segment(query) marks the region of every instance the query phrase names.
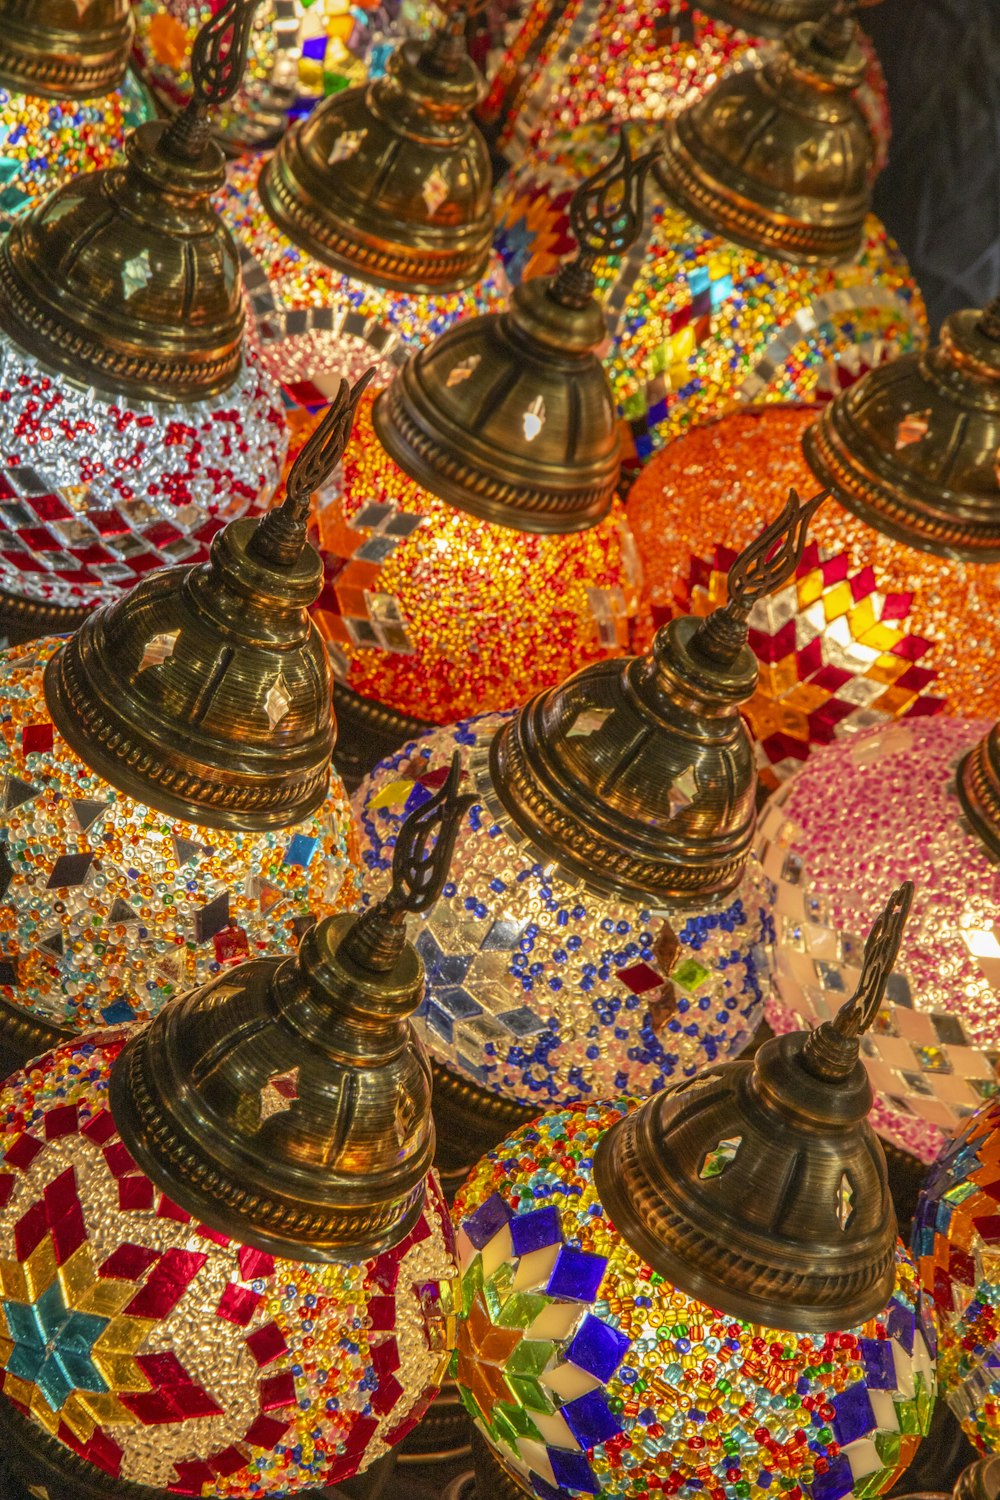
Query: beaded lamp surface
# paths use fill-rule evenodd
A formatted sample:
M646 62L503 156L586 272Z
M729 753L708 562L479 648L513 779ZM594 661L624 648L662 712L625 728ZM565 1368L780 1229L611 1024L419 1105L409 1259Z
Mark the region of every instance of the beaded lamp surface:
M751 642L761 662L760 684L746 711L758 741L762 782L772 788L797 768L813 749L865 727L940 713L1000 714L1000 676L994 666L1000 638L1000 565L989 558L928 550L912 532L909 545L837 503L836 493L817 517L797 574L780 593L758 604L751 619ZM758 529L776 483L804 487L816 482L802 451L802 437L817 419L817 409L768 407L727 416L670 444L646 466L630 492L629 516L642 564L644 588L651 609L637 638L674 613L708 613L725 595L725 575L733 555ZM918 454L923 417L900 410L896 446L902 456ZM987 454L978 434L970 434L962 449ZM996 484L984 470L980 494ZM1000 508L994 499L996 536L1000 539ZM869 378L854 388L863 400ZM727 536L728 547L716 546L719 535Z
M590 666L509 716L488 715L425 735L382 763L356 794L365 868L385 872L402 818L430 794L457 748L476 803L462 824L451 878L415 941L428 970L428 994L417 1021L437 1066L436 1108L468 1114L464 1135L442 1141L454 1151L489 1145L530 1109L622 1091L653 1092L739 1050L758 1024L771 976L771 888L749 853L755 818L754 752L738 710L753 690L757 667L746 643L745 620L754 599L779 584L801 548L813 503L799 511L795 503L745 551L732 573L733 603L708 622L673 621L645 657Z
M259 352L290 398L310 408L321 407L340 378L376 362L383 385L408 353L463 318L498 307L509 286L491 243L490 167L486 146L470 116L482 84L464 42L464 10L448 17L424 45L412 39L395 48L383 78L332 97L290 130L268 162L247 154L232 164L218 206L240 242Z
M463 1292L454 1371L483 1441L477 1463L483 1494L500 1474L509 1493L630 1500L663 1488L761 1498L776 1493L825 1500L882 1494L907 1466L929 1425L935 1392L933 1308L896 1233L882 1155L863 1118L871 1099L858 1058L857 1018L846 1010L820 1041L799 1036L765 1044L753 1063L723 1063L641 1105L578 1103L523 1127L478 1164L453 1205ZM761 1297L771 1316L751 1310Z
M150 122L128 136L124 165L83 175L19 217L0 247L0 575L5 611L34 625L35 631L70 629L94 604L112 599L150 570L207 556L208 543L224 522L269 499L279 478L286 436L278 388L243 342L244 315L236 245L209 204L224 170L221 152L210 140L206 112L236 89L243 63L254 0L230 0L199 33L193 66L199 84L193 101L172 123Z
M320 586L320 559L299 541L310 491L343 452L346 392L291 469L284 503L263 522L235 521L215 539L209 564L163 571L91 616L69 643L50 638L2 654L0 730L5 746L0 857L0 1048L7 1069L61 1038L102 1024L147 1019L174 993L275 945L288 948L316 915L349 907L355 898L356 836L342 785L329 764L335 734L327 654L305 610ZM259 528L292 525L291 545L278 563L260 555Z
M876 1097L873 1121L880 1134L914 1158L933 1162L947 1134L999 1087L996 1039L1000 1000L1000 946L997 929L1000 883L995 839L973 832L964 783L976 771L974 794L988 809L979 822L987 828L997 821L988 789L997 783L995 738L986 738L989 722L942 717L912 719L855 734L820 750L778 791L760 820L758 857L776 888L775 918L778 959L767 1019L777 1032L824 1020L857 966L859 917L871 899L875 881L909 871L918 883L911 917L881 1011L862 1051Z
M598 288L613 328L606 363L620 414L633 439L625 464L641 463L672 437L740 402L808 400L846 371L855 376L894 352L921 346L926 331L922 300L903 258L867 205L872 161L870 137L853 96L864 62L850 32L835 14L817 25L800 26L766 60L727 76L661 130L665 153L637 240L628 254L610 259L598 270ZM548 270L570 245L565 214L567 177L606 152L601 126L586 126L541 146L541 165L527 164L498 188L498 245L513 280ZM741 157L741 142L758 138L757 124L774 149ZM796 165L804 159L823 164L805 176ZM743 126L727 134L727 121L739 117ZM764 129L774 101L771 135Z
M51 1493L148 1497L168 1493L210 1497L293 1493L350 1478L402 1439L432 1399L454 1342L452 1237L443 1198L429 1166L433 1145L428 1064L408 1020L424 986L421 962L405 939L405 916L433 898L447 869L453 822L461 807L454 778L413 818L401 840L391 893L360 916L330 916L309 931L296 958L255 959L186 994L146 1028L99 1032L63 1045L8 1080L0 1101L1 1383L5 1452L21 1478L53 1480Z

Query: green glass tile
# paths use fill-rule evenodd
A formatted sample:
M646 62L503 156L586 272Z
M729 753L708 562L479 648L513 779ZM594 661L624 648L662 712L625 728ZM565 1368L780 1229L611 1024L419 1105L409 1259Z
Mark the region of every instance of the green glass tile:
M683 989L690 992L698 988L710 975L711 971L692 958L688 958L669 974L669 978Z
M541 1311L548 1305L551 1299L536 1294L524 1293L515 1293L505 1303L498 1321L500 1326L524 1329L528 1328Z
M895 1412L902 1432L908 1434L921 1433L921 1423L917 1403L914 1399L900 1402L894 1403Z
M541 1436L526 1410L522 1407L512 1403L500 1402L497 1408L497 1413L503 1417L510 1425L517 1437L533 1437L537 1439Z
M486 1284L491 1287L502 1301L506 1302L512 1292L516 1272L514 1267L510 1262L504 1261L488 1279Z
M555 1347L553 1342L524 1339L514 1350L507 1361L506 1372L536 1376L545 1368L552 1356Z
M499 1404L492 1411L492 1430L495 1436L504 1441L512 1448L516 1448L517 1443L522 1434L511 1419L514 1408Z
M468 1315L477 1294L483 1288L483 1268L481 1255L477 1254L462 1277L462 1308L464 1317Z
M527 1409L551 1414L556 1408L546 1395L542 1387L531 1377L508 1372L505 1376L507 1382L518 1398Z
M892 1471L883 1468L877 1470L872 1474L855 1481L853 1492L854 1500L872 1500L872 1497L879 1495L886 1486Z

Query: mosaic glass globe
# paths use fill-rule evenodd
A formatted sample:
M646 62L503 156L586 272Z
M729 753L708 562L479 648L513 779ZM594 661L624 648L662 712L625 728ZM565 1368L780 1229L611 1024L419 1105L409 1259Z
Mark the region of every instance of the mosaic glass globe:
M631 451L625 462L642 463L672 438L744 402L802 402L900 352L920 347L927 331L922 298L901 252L876 217L868 215L857 254L835 265L798 265L746 248L701 225L677 207L651 181L643 230L629 254L598 269L598 289L611 325L611 348L604 359ZM498 245L511 280L548 273L570 248L566 213L573 181L607 154L606 126L587 126L553 137L528 161L509 175L498 189ZM652 142L657 127L644 127Z
M328 796L315 813L288 828L253 832L212 828L166 815L111 785L72 750L53 723L44 695L43 670L63 642L52 637L0 653L0 729L5 741L0 868L0 995L10 1008L59 1029L81 1032L103 1025L149 1019L174 994L252 956L288 949L319 914L350 908L356 900L357 841L344 788L333 771ZM171 648L168 638L154 639L149 646L150 665ZM281 692L261 713L281 714Z
M996 1354L1000 1313L1000 1281L997 1274L997 1198L1000 1185L1000 1104L995 1100L984 1103L947 1142L922 1191L913 1228L912 1249L924 1289L936 1304L939 1337L938 1372L940 1388L970 1441L984 1454L996 1453L1000 1447L1000 1381Z
M542 1500L594 1494L605 1500L635 1500L662 1489L759 1500L776 1496L824 1500L884 1493L907 1466L930 1422L935 1390L933 1314L904 1246L897 1245L895 1289L881 1313L856 1327L832 1333L786 1332L722 1313L682 1291L647 1264L616 1229L594 1183L594 1157L602 1138L630 1107L624 1103L573 1105L519 1129L478 1164L453 1205L463 1292L454 1370L465 1403L497 1462ZM740 1142L724 1141L705 1170L722 1175L733 1160Z
M505 709L580 666L627 650L630 621L638 607L638 577L632 540L622 506L615 500L603 518L587 529L563 533L526 531L478 518L431 493L399 467L380 442L372 424L372 395L363 396L341 475L319 497L313 518L327 576L313 616L329 645L335 678L353 693L415 719L444 724L483 710Z
M107 1477L184 1495L220 1497L295 1493L348 1479L401 1440L434 1395L450 1349L450 1282L454 1272L451 1232L443 1197L432 1174L416 1224L394 1248L355 1263L323 1264L264 1252L203 1224L169 1199L137 1165L119 1134L108 1104L109 1077L127 1036L115 1028L66 1043L12 1076L0 1092L0 1265L4 1284L0 1307L0 1389L28 1426L93 1465L95 1482ZM296 1083L286 1078L273 1088L273 1111L287 1110Z
M796 577L779 592L757 604L751 619L751 643L761 663L759 688L746 710L759 745L761 778L771 788L797 768L814 749L860 729L941 713L1000 715L1000 679L992 667L1000 640L1000 565L939 555L888 535L829 498L817 512ZM628 513L642 565L644 590L649 606L638 640L674 613L706 613L725 598L725 578L736 551L755 535L771 509L775 484L808 493L817 483L803 455L801 438L816 418L815 409L774 407L733 414L676 440L647 464L630 492Z
M439 785L456 750L476 800L461 824L450 880L414 941L427 969L429 992L414 1021L435 1060L457 1076L525 1106L607 1096L617 1090L651 1093L741 1049L760 1021L770 974L772 918L770 886L755 861L749 863L734 890L719 899L703 898L675 911L656 910L654 900L611 895L567 874L522 835L499 801L489 775L490 742L507 716L494 713L431 732L384 761L356 794L364 865L376 890L391 865L393 845L405 817Z
M1000 867L971 829L955 783L959 763L983 742L989 721L916 717L854 734L814 752L807 763L779 789L760 818L758 854L765 873L776 885L777 966L767 1014L776 1032L817 1024L839 1004L859 964L859 930L876 894L897 877L912 877L916 888L912 910L881 1011L861 1050L876 1097L872 1120L881 1136L919 1160L933 1162L948 1134L997 1089L1000 1065L996 1045L1000 998Z

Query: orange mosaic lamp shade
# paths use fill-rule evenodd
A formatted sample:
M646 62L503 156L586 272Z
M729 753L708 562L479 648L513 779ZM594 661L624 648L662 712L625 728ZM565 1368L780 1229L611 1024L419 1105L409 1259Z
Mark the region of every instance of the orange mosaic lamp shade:
M1000 680L993 666L1000 643L1000 565L939 557L883 535L829 498L811 522L810 541L794 581L754 608L750 641L761 663L759 688L745 711L759 743L761 780L772 787L799 766L815 748L858 730L900 719L948 712L993 717L1000 713ZM758 531L776 487L794 486L804 493L816 484L800 448L803 434L816 417L815 408L774 407L734 414L678 439L650 462L632 489L628 508L649 603L639 638L675 613L707 613L724 597L726 573L735 553Z
M480 519L434 496L401 470L381 445L372 425L372 395L361 402L340 478L318 494L314 515L316 539L324 560L325 583L312 615L327 641L337 681L359 695L405 715L442 725L480 713L510 708L588 663L628 650L631 622L638 608L638 578L631 535L622 507L615 501L605 517L587 530L563 534L526 532Z

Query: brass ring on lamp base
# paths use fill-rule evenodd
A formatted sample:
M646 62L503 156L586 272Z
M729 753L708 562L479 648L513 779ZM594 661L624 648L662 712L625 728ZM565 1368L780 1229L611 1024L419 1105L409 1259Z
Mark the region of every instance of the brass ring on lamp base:
M7 1472L27 1495L36 1495L43 1490L50 1500L174 1500L167 1491L116 1478L79 1456L12 1405L6 1397L0 1395L0 1443Z
M334 713L337 726L337 738L333 753L333 763L348 790L353 792L363 779L384 759L410 740L435 727L431 722L404 714L352 690L338 681L334 688Z
M545 1111L546 1105L540 1100L537 1107L520 1105L489 1091L445 1068L432 1057L433 1100L432 1108L436 1129L435 1165L449 1201L481 1157L494 1148L516 1129L532 1121Z
M71 1039L74 1033L44 1020L27 1010L0 998L0 1078L6 1078L13 1072L23 1067L32 1059Z
M46 636L68 634L76 630L95 606L63 606L50 601L33 600L0 590L0 631L9 645L23 644Z

